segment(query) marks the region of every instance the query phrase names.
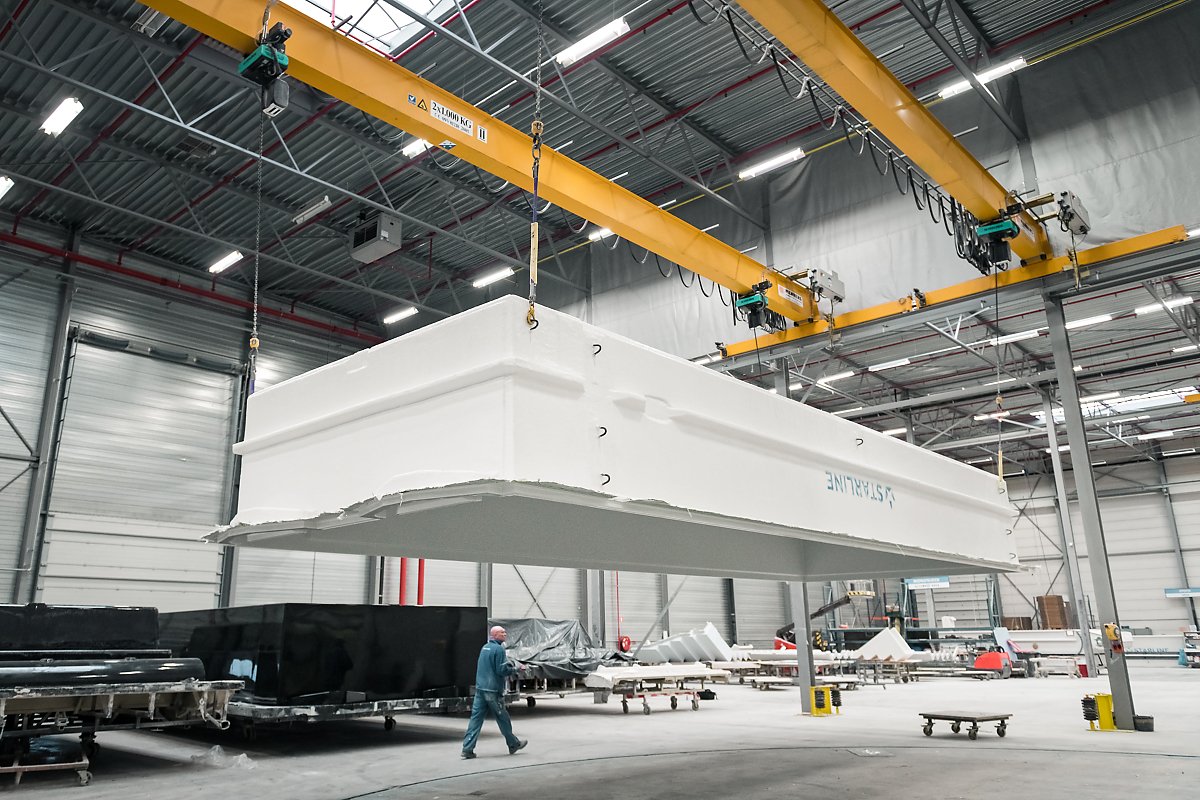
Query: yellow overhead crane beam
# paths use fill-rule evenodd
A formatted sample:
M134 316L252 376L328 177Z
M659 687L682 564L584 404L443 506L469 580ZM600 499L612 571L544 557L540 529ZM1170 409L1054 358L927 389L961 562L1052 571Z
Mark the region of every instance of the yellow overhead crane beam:
M281 22L294 32L287 44L289 76L430 143L518 187L531 191L531 137L298 11L281 3L271 9L271 23ZM766 278L773 284L767 294L770 308L789 320L806 323L819 316L809 289L773 271L735 249L571 159L544 146L540 165L539 194L546 200L737 293L745 293ZM244 54L253 51L261 31L263 0L141 0L146 5Z
M917 98L885 67L839 18L821 0L739 0L739 4L915 164L980 221L996 220L1011 203L1007 190L985 169ZM1044 227L1026 211L1013 218L1021 232L1009 244L1025 265L1047 259L1052 255Z

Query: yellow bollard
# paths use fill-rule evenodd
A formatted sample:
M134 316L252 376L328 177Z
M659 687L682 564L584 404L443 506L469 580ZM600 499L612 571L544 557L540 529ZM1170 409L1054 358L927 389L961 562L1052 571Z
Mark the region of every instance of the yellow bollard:
M811 716L828 716L835 713L832 701L832 692L831 687L825 686L809 686ZM840 707L836 712L840 714Z
M1118 730L1114 720L1112 695L1108 693L1097 693L1095 696L1097 703L1097 708L1099 716L1099 729L1102 731L1114 731Z

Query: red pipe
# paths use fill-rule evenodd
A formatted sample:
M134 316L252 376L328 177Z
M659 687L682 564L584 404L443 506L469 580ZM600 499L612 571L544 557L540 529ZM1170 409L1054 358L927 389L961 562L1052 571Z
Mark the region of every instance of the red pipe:
M417 596L417 606L424 606L425 575L426 559L421 557L418 561L418 573Z
M21 1L0 30L0 41L2 41L15 26L16 22L30 2L30 0L21 0Z
M407 564L407 557L400 557L399 562L399 579L398 602L401 606L406 605Z
M243 310L253 309L253 303L245 299L220 293L135 269L0 231L0 241L47 255L70 260L78 264L147 283ZM379 337L266 306L260 306L259 311L263 316L273 317L370 344L378 344L385 340Z

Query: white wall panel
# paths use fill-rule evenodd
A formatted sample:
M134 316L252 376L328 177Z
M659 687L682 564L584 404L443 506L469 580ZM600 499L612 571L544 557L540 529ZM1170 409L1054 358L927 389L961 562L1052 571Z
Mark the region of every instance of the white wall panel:
M776 581L745 579L735 579L733 583L738 643L770 647L774 639L775 632L789 622L786 597L787 584Z
M624 571L606 571L605 576L606 581L605 596L606 634L610 646L614 646L619 636L628 636L636 646L645 639L655 640L661 637L662 627L654 622L662 608L661 583L659 574Z
M43 555L44 566L40 578L40 601L47 603L78 604L147 605L168 611L210 608L215 605L219 589L220 549L200 540L208 528L204 525L171 523L54 512L48 520Z
M701 629L710 621L728 642L733 638L732 616L727 588L727 579L714 577L669 575L667 599L674 597L668 612L669 634L678 634L694 629Z
M37 449L42 401L57 305L57 291L42 270L20 267L0 260L0 406L11 419L20 436L0 417L0 455L23 457L29 455L29 448ZM25 518L32 471L28 470L29 462L0 458L0 517L0 566L15 568L19 561L20 539ZM16 572L0 571L0 595L7 601Z
M267 551L244 548L239 550L235 583L231 605L240 606L282 602L366 603L368 558L358 555L324 554L296 551Z
M492 571L492 599L491 616L498 618L514 618L541 617L551 619L583 619L583 599L584 571L575 569L503 564L494 564Z

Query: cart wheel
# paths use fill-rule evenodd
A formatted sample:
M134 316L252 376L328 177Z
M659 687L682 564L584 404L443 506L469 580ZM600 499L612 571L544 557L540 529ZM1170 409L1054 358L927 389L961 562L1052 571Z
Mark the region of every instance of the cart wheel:
M622 703L622 707L623 713L628 714L629 712L629 706L627 701L623 700Z
M673 696L670 699L670 706L672 710L676 710L678 705L678 701L677 697Z
M385 717L383 725L385 731L390 731L394 729L396 723L394 717Z
M694 711L699 710L700 705L697 699L693 698L691 702L691 709Z
M910 677L907 675L903 675L902 677L902 681L903 683L907 683L910 681Z
M1002 738L1006 735L1006 726L1002 721L997 727L997 735Z
M968 730L968 736L970 740L976 740L978 735L978 728L972 728Z
M89 785L92 775L89 770L81 770L77 772L80 786L85 786Z
M528 697L526 700L528 708L533 709L536 705L536 698L532 697Z
M928 723L922 727L924 735L928 736L932 736L933 731L933 727L932 723Z
M739 681L738 681L740 685L744 685L745 681L745 676L743 675L744 676L739 676Z
M961 724L958 722L953 722L951 725L951 729L953 733L958 734L961 730Z
M651 709L648 703L644 703L642 711L644 715L648 715L651 713Z

